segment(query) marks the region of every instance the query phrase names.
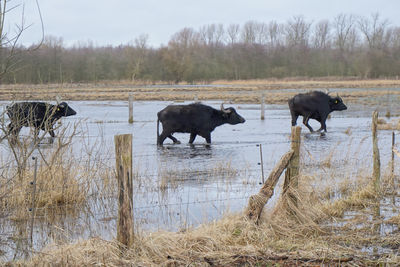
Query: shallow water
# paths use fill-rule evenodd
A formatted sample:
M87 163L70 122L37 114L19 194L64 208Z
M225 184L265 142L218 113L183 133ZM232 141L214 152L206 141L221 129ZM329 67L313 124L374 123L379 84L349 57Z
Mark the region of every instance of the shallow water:
M224 213L240 211L246 206L249 196L258 192L262 180L260 162L260 149L258 144L262 144L263 162L265 179L283 154L290 149L290 114L286 105L266 105L265 120L260 120L259 104L225 104L225 107L233 106L246 120L245 124L219 126L212 134L212 146L206 146L204 139L198 136L193 146L188 145L189 134L174 134L183 143L175 146L168 138L161 148L156 146L156 113L172 102L154 101L134 102L134 124L128 124L128 102L118 101L71 101L67 103L77 111L77 115L62 119L63 125L72 125L79 121L80 132L74 139L72 152L81 155L83 150L95 146L97 151L109 166L115 165L114 146L114 135L129 133L133 134L133 165L138 177L134 181L134 217L136 229L165 230L177 230L220 218ZM375 108L385 113L389 106L392 114L400 114L399 108L390 101L384 106L348 105L348 110L341 112L333 112L331 117L327 122L328 133L324 135L309 133L307 128L302 125L302 141L301 158L303 165L301 172L317 176L314 187L321 188L338 184L344 179L353 180L362 173L370 173L372 162L371 115ZM94 193L88 206L89 211L72 218L64 215L58 222L49 225L37 220L34 233L35 248L39 249L48 243L62 237L68 240L98 236L109 239L115 237L116 231L117 202L116 195L99 202ZM391 154L391 131L379 131L379 142L382 166L388 166ZM10 232L17 230L12 221L5 221L2 227ZM273 207L279 197L280 183L273 198L268 203L268 208ZM7 143L3 142L0 147L1 158L7 158ZM206 104L219 108L220 102L207 100ZM21 132L21 136L29 136L29 128L24 128ZM319 123L311 120L312 128L319 129ZM53 145L41 144L43 150ZM300 117L297 125L301 125Z

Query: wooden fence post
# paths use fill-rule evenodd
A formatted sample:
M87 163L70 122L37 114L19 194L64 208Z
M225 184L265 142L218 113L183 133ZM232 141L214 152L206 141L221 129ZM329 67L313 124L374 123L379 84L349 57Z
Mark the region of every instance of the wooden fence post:
M272 196L274 192L274 189L281 175L284 170L288 165L294 154L294 150L291 150L284 155L282 157L278 163L271 172L265 183L263 185L258 194L254 195L250 197L248 206L246 210L246 216L255 223L258 223L262 210L265 205Z
M128 100L129 104L128 104L129 106L129 117L128 121L129 123L133 123L133 93L129 93L129 102Z
M285 177L282 194L285 198L285 202L288 209L290 209L287 204L291 202L297 208L297 197L295 193L294 193L298 188L299 162L300 164L300 144L301 140L300 136L301 132L301 126L293 126L291 129L291 148L294 152L293 156L289 163L285 173Z
M391 180L390 180L392 188L393 188L394 184L394 155L395 151L394 153L395 143L395 132L392 132L392 139L391 156Z
M373 175L375 188L376 192L379 192L380 188L380 158L378 144L377 132L378 128L377 129L378 121L378 112L374 110L372 117L372 132L373 152Z
M256 146L259 146L260 150L260 163L261 169L262 179L262 183L263 185L265 181L264 178L264 172L263 159L262 148L262 144L260 144Z
M32 158L34 161L34 175L33 180L31 183L33 187L32 194L32 205L30 210L31 212L30 237L30 241L31 249L33 246L33 232L35 215L36 205L36 197L37 179L37 166L38 168L37 161L37 157L32 157Z
M291 148L294 152L294 154L289 164L285 174L285 180L283 190L283 194L284 192L285 194L289 187L293 187L293 188L297 189L298 185L299 166L300 158L300 144L301 140L300 136L301 132L301 127L299 126L293 126L291 129Z
M261 97L261 120L264 120L265 118L265 97L264 92L262 92Z
M132 134L125 134L123 135L117 135L114 137L115 145L116 167L119 193L118 194L119 205L118 210L117 233L117 240L128 248L133 244L134 235L133 226L133 195L132 172Z

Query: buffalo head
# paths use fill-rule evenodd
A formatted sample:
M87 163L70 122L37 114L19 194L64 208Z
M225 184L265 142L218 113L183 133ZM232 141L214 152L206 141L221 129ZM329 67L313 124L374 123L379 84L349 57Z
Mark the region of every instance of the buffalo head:
M223 117L228 121L226 122L233 125L237 124L246 122L245 121L245 119L238 114L234 108L230 107L225 109L223 106L223 104L221 104L221 110L223 113Z
M62 102L56 106L56 113L60 115L61 116L67 117L68 116L72 116L77 114L76 111L71 108L66 102Z
M329 104L332 111L339 111L346 110L347 108L347 107L343 102L341 98L340 98L338 94L336 97L330 97Z

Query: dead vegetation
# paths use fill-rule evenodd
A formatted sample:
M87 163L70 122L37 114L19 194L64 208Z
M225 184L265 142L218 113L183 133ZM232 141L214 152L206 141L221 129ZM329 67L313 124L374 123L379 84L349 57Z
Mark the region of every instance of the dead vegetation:
M381 130L400 130L400 120L399 118L395 118L388 121L382 118L381 117L378 121L378 129Z
M193 100L196 96L200 101L220 99L227 101L246 103L259 103L261 93L266 92L265 97L266 103L284 103L296 93L290 90L286 91L282 91L283 89L326 90L333 88L338 89L342 97L347 101L357 101L359 98L384 96L388 94L396 96L400 96L400 91L390 89L400 87L400 80L354 80L326 79L316 80L286 79L284 80L258 80L236 81L216 81L206 85L192 85L184 84L174 85L152 84L135 84L127 82L107 82L95 84L58 84L36 85L0 85L0 95L3 100L54 100L57 96L67 100L127 100L130 93L134 93L134 100L159 100L163 101L180 100ZM344 90L347 88L364 88L364 90L350 91ZM381 88L381 90L372 90L375 88Z
M72 243L52 243L39 252L35 253L31 259L15 261L12 263L23 266L84 266L89 265L112 266L130 265L137 266L244 266L278 264L283 266L298 265L315 265L374 266L378 264L394 264L400 260L394 251L398 248L399 233L395 231L389 234L382 234L380 230L383 225L397 225L400 221L396 213L388 221L382 221L382 217L376 211L380 200L390 196L387 179L383 180L382 192L378 193L371 184L371 179L362 175L357 181L344 181L335 196L314 188L315 176L300 175L299 190L290 192L298 200L295 204L282 195L277 205L272 210L264 209L259 226L247 220L242 214L225 215L222 219L176 232L159 231L151 232L137 230L132 248L121 250L121 245L114 240L105 240L101 238L92 238L85 240L78 240ZM378 250L387 249L385 253L374 253L374 249ZM373 248L372 252L365 248Z
M241 213L229 214L218 220L176 232L161 231L151 232L136 229L133 247L121 249L121 244L113 240L107 240L100 238L92 238L71 243L52 243L29 259L18 261L13 263L29 266L83 266L87 265L116 266L126 265L139 266L240 266L270 265L289 266L296 265L307 266L324 265L357 266L396 265L400 259L396 252L399 247L400 233L396 230L383 234L381 229L389 226L396 229L400 221L396 210L389 219L383 219L381 212L381 202L391 198L398 191L390 181L390 172L385 172L379 193L373 185L372 178L362 172L356 179L345 178L335 189L331 186L326 189L315 187L316 177L304 174L299 176L299 189L286 192L297 198L295 203L284 195L280 196L277 204L272 209L265 209L258 225L249 220ZM324 168L329 169L336 167L332 159L334 153L330 153L325 161ZM221 165L214 168L216 172L221 172L230 167ZM179 173L167 172L163 174L179 178ZM328 194L325 190L331 190Z
M8 263L23 266L84 266L88 265L115 266L129 265L134 266L229 266L280 265L284 266L299 265L307 266L312 265L375 266L381 264L395 265L400 259L395 251L399 248L398 241L400 237L398 231L382 234L381 227L400 225L399 215L395 211L390 219L384 220L379 212L381 201L394 196L393 185L389 183L389 174L385 173L382 182L381 192L376 192L371 178L361 173L357 180L344 179L337 189L328 186L329 193L324 189L315 187L316 177L302 174L299 179L299 189L288 192L298 200L294 203L283 195L273 209L265 209L258 226L240 214L229 214L218 220L176 232L160 231L152 232L136 230L133 246L121 250L121 244L113 240L107 240L97 237L71 242L54 242L37 252L30 258ZM71 197L63 194L63 202L71 201L82 207L89 192L89 184L85 182L95 178L90 175L82 177L82 169L74 173L68 160L64 168L58 168L52 172L50 168L39 172L40 181L45 182L50 174L56 179L54 184L50 184L45 188L59 191L55 196L45 194L39 206L54 212L61 193L63 179L69 179ZM235 175L237 171L229 163L217 165L212 168L212 172L225 175ZM12 198L1 208L29 204L29 194L25 193L26 199ZM160 174L169 180L163 183L167 186L182 175L178 173L166 170ZM332 151L322 163L324 168L330 169L335 167ZM27 171L27 179L19 189L29 191L31 174ZM101 179L111 188L115 189L115 184L111 180ZM100 185L96 190L105 191ZM76 159L71 161L78 167ZM78 190L71 190L76 185Z
M365 182L357 185L357 189L342 199L335 200L325 199L316 192L310 190L307 176L301 176L302 187L294 193L299 200L296 206L283 198L273 210L265 210L260 224L256 225L245 219L240 213L226 216L220 220L205 224L198 227L179 232L168 232L162 231L147 233L143 232L135 236L134 246L121 253L118 243L97 238L77 242L73 244L57 245L50 245L30 260L19 262L24 265L46 266L85 265L119 266L123 265L146 266L243 266L278 264L283 266L298 265L347 265L351 266L385 264L395 264L400 260L396 253L375 253L361 250L366 247L398 247L399 234L381 235L378 229L382 223L380 216L374 217L373 211L377 200L376 195L369 186L365 187ZM343 213L355 209L360 212L352 218L343 218ZM393 217L390 223L398 223L398 217Z

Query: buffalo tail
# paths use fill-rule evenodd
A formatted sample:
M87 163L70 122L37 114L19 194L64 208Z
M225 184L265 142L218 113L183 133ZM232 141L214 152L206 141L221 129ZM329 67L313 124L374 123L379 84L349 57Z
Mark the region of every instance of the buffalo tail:
M159 141L159 123L160 121L158 117L157 122L157 145Z

